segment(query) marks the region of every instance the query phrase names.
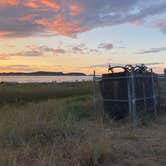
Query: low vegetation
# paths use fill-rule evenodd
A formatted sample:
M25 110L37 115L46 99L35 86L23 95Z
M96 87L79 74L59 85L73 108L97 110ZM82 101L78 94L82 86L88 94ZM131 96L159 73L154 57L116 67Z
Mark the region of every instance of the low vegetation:
M79 82L75 83L57 83L53 84L51 83L45 84L47 83L35 84L18 84L14 85L6 84L0 84L0 104L10 104L8 103L20 104L25 103L29 101L38 101L45 100L53 98L60 98L76 96L84 95L88 94L92 94L92 82Z
M53 87L53 85L17 85L15 88L11 86L7 88L4 84L4 91L1 91L6 99L2 99L0 111L0 165L5 166L110 166L128 166L133 165L137 166L144 165L166 165L166 140L166 115L162 114L151 123L133 129L126 119L117 123L107 118L104 120L100 118L96 118L96 115L93 111L92 84L90 83L67 84L67 85L59 84ZM14 95L19 96L18 100L14 100ZM20 95L16 95L18 89Z

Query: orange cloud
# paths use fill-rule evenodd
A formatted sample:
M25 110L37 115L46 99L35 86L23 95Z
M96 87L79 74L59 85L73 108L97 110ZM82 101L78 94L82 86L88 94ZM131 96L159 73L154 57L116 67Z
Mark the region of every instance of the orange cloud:
M78 26L81 24L77 21L76 20L71 22L65 19L60 15L58 15L55 17L55 21L50 21L46 19L41 19L36 21L36 23L44 26L46 30L55 32L55 33L70 37L76 37L76 34L80 32L86 31L86 29L82 27Z
M40 19L35 21L36 23L41 25L46 26L50 23L49 22L48 20L43 18L44 19Z
M0 5L18 5L19 1L20 0L1 0L0 3Z
M18 37L23 37L31 35L46 33L47 35L47 31L52 31L52 34L57 34L69 36L76 36L76 34L90 30L98 27L120 25L120 24L131 23L135 25L142 25L146 19L150 16L160 15L165 13L166 3L164 0L160 3L152 2L147 5L146 3L137 3L139 2L143 2L143 0L127 0L127 2L123 0L103 0L105 1L99 0L97 2L94 0L0 0L0 31L11 31L11 34L3 35L0 36L11 37L15 36ZM166 32L164 23L154 26L164 33ZM34 17L30 14L38 14L38 17ZM138 9L136 12L132 9ZM22 16L24 12L25 16Z
M130 23L132 24L134 24L132 25L138 26L142 24L144 22L141 20L135 20Z
M70 15L72 16L76 16L82 12L83 10L83 6L81 5L75 4L73 3L69 5L70 11L71 9Z
M40 6L37 4L36 3L34 0L31 0L27 2L23 5L28 7L31 8L38 8Z
M30 15L25 15L19 18L18 20L21 21L31 21L34 17L38 15L39 14L28 14Z
M0 0L0 4L10 5L14 5L18 4L22 6L23 6L24 9L38 9L36 10L25 10L24 16L23 14L22 16L22 12L15 12L15 8L11 9L11 12L8 13L13 15L7 18L8 19L4 21L6 24L3 23L3 27L1 31L0 36L5 37L20 36L24 36L27 34L33 34L37 31L44 32L52 32L52 34L58 34L70 37L76 37L77 33L83 32L87 30L86 26L81 26L82 24L80 19L76 19L76 16L83 12L84 8L82 4L78 1L77 3L72 3L68 1L64 0L59 1L57 0L22 0L24 1L16 0L5 0L1 1ZM9 19L13 23L13 30L11 30L12 28L8 27L8 23ZM9 29L9 32L2 32L4 31L8 31ZM30 33L25 33L28 31ZM25 32L24 34L24 30L25 28ZM11 13L14 12L13 14Z
M56 9L54 10L59 10L60 8L60 6L53 0L41 0L40 3L51 8Z
M10 58L9 55L5 54L0 54L0 60L8 60Z
M41 1L37 0L29 0L26 4L25 2L25 6L32 8L40 8L47 7L57 10L61 9L60 8L59 4L57 3L53 0L39 0Z
M4 36L9 35L13 32L7 31L0 31L0 36Z

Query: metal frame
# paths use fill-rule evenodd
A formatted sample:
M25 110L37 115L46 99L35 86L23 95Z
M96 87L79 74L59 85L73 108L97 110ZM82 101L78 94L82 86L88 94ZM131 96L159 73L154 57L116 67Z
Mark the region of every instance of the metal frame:
M144 103L144 109L146 112L147 108L147 100L153 99L154 116L155 115L156 117L158 113L157 106L157 97L162 96L166 96L166 69L165 71L165 75L163 76L157 75L152 72L150 73L152 74L145 76L147 75L135 74L134 70L136 70L130 66L131 68L130 72L129 72L128 76L119 77L107 78L96 77L96 74L94 70L94 74L93 76L94 90L94 109L96 113L96 99L95 101L96 95L96 81L100 81L103 79L115 80L124 79L128 79L127 87L126 87L128 90L128 99L125 100L121 99L103 99L103 101L122 102L128 102L129 110L129 115L133 125L135 128L137 125L138 120L137 113L136 102L139 101L143 101ZM153 93L152 91L152 96L146 96L145 90L146 88L144 82L145 81L142 81L143 85L143 89L144 93L143 92L143 97L139 98L136 98L135 93L135 78L151 78ZM155 78L160 79L165 79L165 91L164 91L161 93L156 92L158 91L158 90L154 80Z

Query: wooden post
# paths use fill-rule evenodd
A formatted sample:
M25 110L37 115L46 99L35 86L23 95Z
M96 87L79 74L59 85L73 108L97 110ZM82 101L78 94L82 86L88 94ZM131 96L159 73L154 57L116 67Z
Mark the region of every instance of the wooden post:
M155 116L157 116L157 104L156 91L155 85L154 76L153 72L151 73L152 85L153 98L153 102L154 112Z
M132 93L132 113L133 127L136 127L137 125L137 118L136 107L136 103L135 88L135 78L134 73L135 75L134 70L132 67L131 75L131 79Z
M94 109L95 114L96 112L96 80L95 76L96 78L96 73L94 69L93 78L93 95Z

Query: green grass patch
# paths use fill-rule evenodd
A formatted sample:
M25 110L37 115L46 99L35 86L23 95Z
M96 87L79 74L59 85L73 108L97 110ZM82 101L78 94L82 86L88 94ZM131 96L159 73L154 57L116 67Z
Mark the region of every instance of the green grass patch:
M23 84L13 85L1 84L0 87L0 104L3 105L10 103L18 104L22 104L27 102L30 101L38 101L50 99L55 98L61 98L68 97L85 95L92 94L92 90L93 90L92 86L92 82L77 82L75 83L67 83L47 84Z

